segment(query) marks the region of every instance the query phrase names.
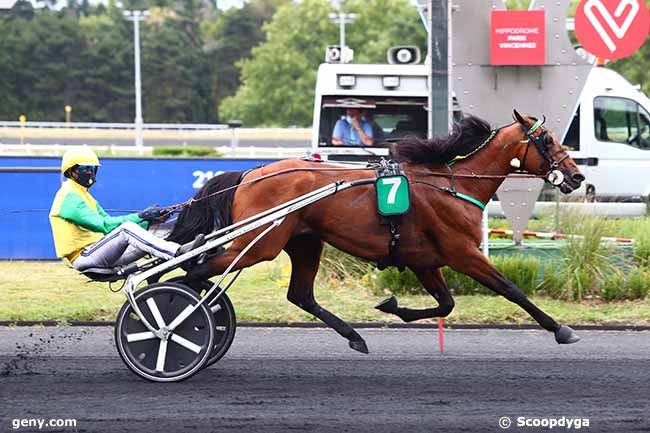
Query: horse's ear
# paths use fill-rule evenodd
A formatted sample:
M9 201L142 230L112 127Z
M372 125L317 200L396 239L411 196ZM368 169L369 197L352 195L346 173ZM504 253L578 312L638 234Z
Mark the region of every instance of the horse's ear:
M525 121L524 119L519 112L515 109L513 109L513 119L522 125L525 125Z

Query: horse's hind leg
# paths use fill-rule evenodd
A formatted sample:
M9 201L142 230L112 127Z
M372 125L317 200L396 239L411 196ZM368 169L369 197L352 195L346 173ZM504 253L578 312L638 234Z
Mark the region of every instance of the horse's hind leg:
M449 315L454 307L454 301L450 293L446 284L440 268L421 268L417 269L411 268L428 293L432 295L438 303L438 307L423 309L412 309L398 306L397 299L393 296L374 307L383 312L394 314L401 318L404 322L409 322L426 318L445 317Z
M291 277L287 295L288 300L302 309L320 319L342 336L349 340L349 346L353 349L363 353L368 353L367 345L361 336L347 323L318 304L314 297L314 282L319 266L323 243L318 237L310 235L302 235L291 239L285 246L285 250L290 257L292 265Z
M549 331L554 332L556 341L560 344L568 344L576 342L580 339L571 328L565 325L561 325L530 301L521 289L505 278L488 260L478 249L471 249L464 254L458 255L463 259L456 263L450 263L450 266L455 270L469 276L510 301L517 304L527 312L545 329Z

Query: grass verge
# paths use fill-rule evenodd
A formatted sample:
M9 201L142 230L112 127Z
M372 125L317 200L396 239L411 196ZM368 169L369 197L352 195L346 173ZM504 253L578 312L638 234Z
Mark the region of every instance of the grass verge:
M113 320L124 300L122 293L112 293L104 283L88 283L86 279L59 262L0 261L0 273L4 276L0 282L0 320L56 320L61 321L84 320ZM286 256L281 256L273 262L260 264L243 272L238 283L228 292L235 306L239 321L265 322L316 321L313 317L286 301L286 290L290 268ZM577 302L560 301L542 297L532 297L533 301L559 321L572 324L650 324L650 300L605 303L601 301ZM315 294L321 304L347 321L399 321L394 317L379 312L372 307L389 294L375 294L369 289L359 288L359 281L347 280L341 283L319 278ZM448 323L531 323L530 318L522 309L500 297L478 295L456 296L456 308L448 319ZM422 294L405 294L398 296L402 305L417 308L428 308L436 302L422 290Z

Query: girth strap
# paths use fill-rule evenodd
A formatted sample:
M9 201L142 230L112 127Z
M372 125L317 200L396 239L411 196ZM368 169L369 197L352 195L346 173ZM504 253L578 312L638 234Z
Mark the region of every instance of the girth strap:
M404 271L405 267L398 254L400 239L399 227L402 220L402 215L380 215L380 224L388 226L390 235L389 248L389 255L380 259L377 264L377 269L382 270L390 266L396 266L400 272ZM398 175L403 173L400 168L398 163L394 161L386 160L382 158L379 162L379 166L375 169L377 177Z
M404 271L405 266L399 256L398 252L400 240L399 226L401 222L401 216L393 216L389 217L381 216L382 224L388 225L391 238L389 242L389 255L380 259L377 264L378 270L383 270L390 266L396 266L400 272Z

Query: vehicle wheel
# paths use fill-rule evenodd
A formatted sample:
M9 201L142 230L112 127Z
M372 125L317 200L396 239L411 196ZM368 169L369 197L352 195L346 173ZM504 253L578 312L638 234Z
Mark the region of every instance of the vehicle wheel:
M210 366L218 361L226 354L235 338L236 328L236 317L234 308L228 296L225 292L219 299L217 303L210 308L213 314L213 318L215 334L213 347L210 355L203 368ZM168 280L172 282L180 282L189 286L202 296L211 288L214 283L208 280L200 280L184 281L184 277L176 277Z
M585 198L585 202L592 203L596 202L596 191L594 186L589 184L586 188Z
M179 381L189 378L203 367L209 358L215 337L213 315L207 306L203 304L187 317L164 338L157 336L146 328L127 300L117 315L115 330L115 339L118 352L125 363L134 373L145 379L156 382L170 382ZM200 301L199 295L189 287L178 283L164 282L147 286L137 291L134 295L138 307L144 316L154 328L160 329L171 324Z

